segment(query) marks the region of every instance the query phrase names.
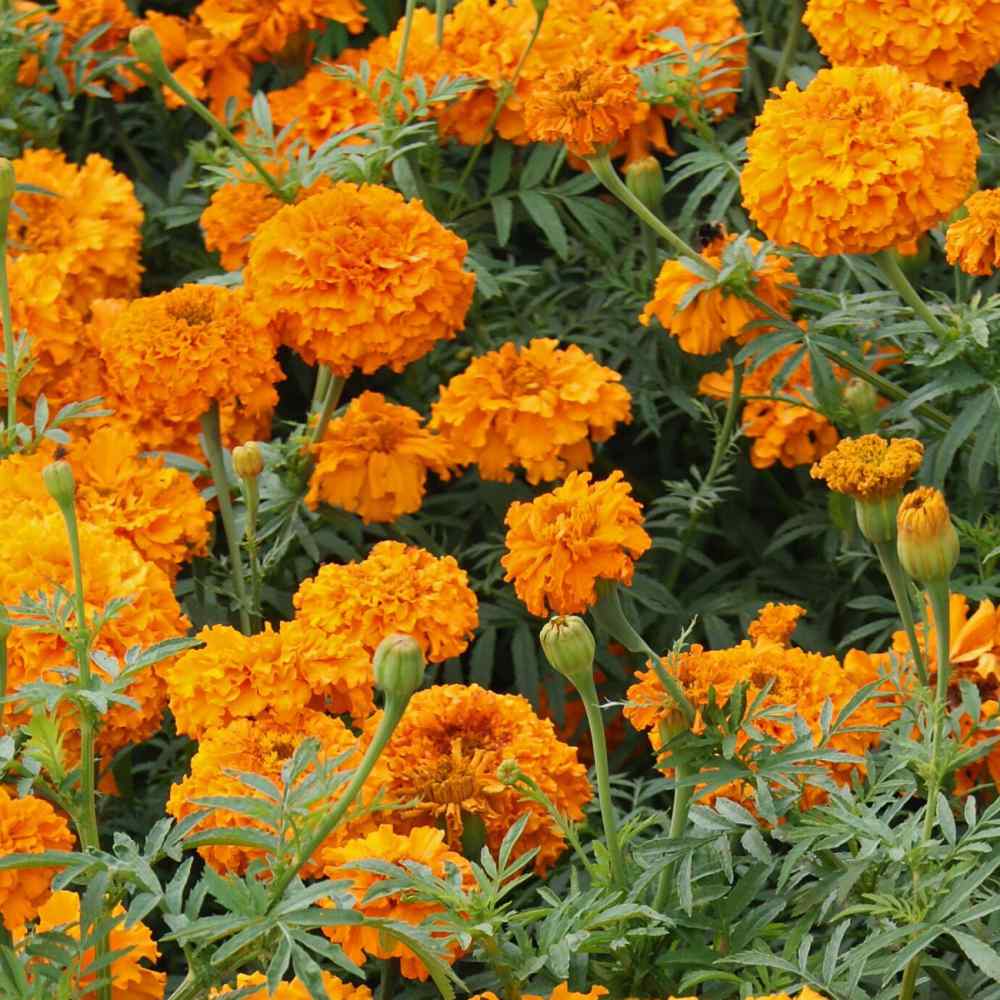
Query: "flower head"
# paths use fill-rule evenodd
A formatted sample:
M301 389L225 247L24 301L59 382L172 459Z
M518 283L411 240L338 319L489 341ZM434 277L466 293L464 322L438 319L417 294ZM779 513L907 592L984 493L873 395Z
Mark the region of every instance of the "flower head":
M439 431L453 444L457 462L476 463L482 479L513 480L512 466L522 466L530 483L562 478L567 472L586 468L592 460L591 441L604 441L612 435L618 423L631 420L631 398L618 373L603 366L575 345L560 349L555 339L535 339L522 348L510 342L473 360L467 369L443 387L439 401L433 405L431 428Z
M910 438L885 439L874 433L857 438L845 438L809 470L812 478L824 480L832 491L848 495L859 501L872 501L898 495L905 484L919 468L922 462L924 450L920 441Z
M758 611L758 616L748 629L748 635L753 642L758 644L769 642L785 647L789 646L791 637L800 618L806 614L806 608L792 604L777 604L770 602Z
M546 616L550 610L560 615L581 613L598 600L594 587L599 579L614 580L629 586L634 572L634 561L650 547L652 541L642 527L641 505L631 496L631 488L617 469L607 479L593 482L590 473L570 473L564 484L530 502L512 502L506 516L508 553L500 560L507 572L505 580L514 582L516 593L534 615Z
M48 851L70 851L76 842L64 816L60 814L45 800L29 795L18 797L7 787L0 785L0 857L18 853L38 854ZM32 920L51 893L51 881L56 868L25 868L0 871L0 924L17 937L27 921Z
M473 685L438 685L415 694L368 781L373 790L382 789L387 801L405 803L415 800L410 808L388 814L396 830L428 825L445 827L449 847L460 851L464 829L470 815L479 818L486 830L486 843L494 854L514 821L528 811L529 821L515 851L540 848L534 866L541 875L564 850L564 838L543 807L527 800L497 779L497 769L504 760L513 760L526 775L536 782L560 811L577 820L591 795L585 767L577 761L577 751L557 739L551 722L537 717L528 701L520 695L500 695ZM378 720L377 715L368 722L367 732L373 732Z
M370 656L384 637L393 634L411 635L419 644L429 662L436 663L463 653L478 623L477 600L468 585L468 577L452 556L436 557L425 550L394 541L384 541L374 546L365 561L343 565L329 564L322 567L316 576L303 582L293 599L297 624L304 630L347 637L359 641Z
M365 523L393 521L420 508L429 470L444 479L450 478L452 449L449 441L421 427L421 415L410 408L388 402L380 393L367 391L353 401L342 416L330 422L322 440L312 447L316 462L310 481L306 502L313 510L322 502L360 515Z
M397 372L429 351L439 339L452 339L464 324L476 280L462 268L468 244L441 225L418 201L406 202L401 195L384 187L340 182L330 190L285 207L261 227L251 244L246 280L260 315L281 325L287 343L309 361L327 363L336 374L347 376L357 367L367 374L387 365Z
M684 352L701 355L715 354L730 339L742 344L774 328L758 322L766 317L761 310L739 295L724 288L706 288L691 297L691 291L704 280L682 260L668 260L663 265L656 282L653 299L647 303L639 320L646 327L654 315L671 335L675 336ZM788 315L791 297L798 280L789 260L782 256L769 254L764 257L762 266L747 275L747 288L780 313ZM702 257L718 270L723 264L723 250L736 241L735 235L719 236L702 250ZM763 245L753 238L747 238L746 245L754 258Z
M238 974L234 986L211 991L209 995L213 1000L235 990L248 990L254 986L260 986L259 990L244 995L247 1000L311 1000L312 995L306 985L298 978L281 982L274 993L269 993L266 975L262 973ZM321 971L320 976L325 993L329 1000L372 1000L372 994L368 986L350 984L325 971Z
M811 0L802 19L816 39L822 52L834 66L873 66L888 64L898 67L916 80L944 87L978 85L984 73L1000 60L1000 3L994 0L910 0L904 3L887 3L882 0Z
M969 197L964 206L968 213L947 227L946 250L948 262L953 265L958 265L965 273L976 276L988 276L1000 267L1000 189L995 188L977 192Z
M788 245L799 244L816 256L844 253L871 253L891 247L904 249L961 205L974 179L979 146L962 94L945 91L914 81L894 66L822 69L804 91L793 82L766 104L748 141L749 160L740 177L744 201L750 215L771 240Z
M958 560L960 544L944 494L932 487L920 487L904 497L897 512L898 552L901 564L910 576L923 584L948 579Z

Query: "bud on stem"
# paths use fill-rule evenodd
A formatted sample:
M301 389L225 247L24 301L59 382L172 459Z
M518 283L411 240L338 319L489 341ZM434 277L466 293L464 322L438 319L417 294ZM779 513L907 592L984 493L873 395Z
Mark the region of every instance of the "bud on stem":
M959 560L960 544L945 498L939 490L929 487L921 487L906 496L900 505L897 518L898 530L897 546L900 563L911 577L926 586L947 581Z
M544 653L551 666L578 687L592 677L594 659L596 647L594 637L586 623L579 616L555 616L541 629L540 642Z
M388 696L400 699L405 703L419 688L423 680L425 665L424 655L418 643L409 635L393 634L383 639L375 651L373 659L373 672L376 686Z

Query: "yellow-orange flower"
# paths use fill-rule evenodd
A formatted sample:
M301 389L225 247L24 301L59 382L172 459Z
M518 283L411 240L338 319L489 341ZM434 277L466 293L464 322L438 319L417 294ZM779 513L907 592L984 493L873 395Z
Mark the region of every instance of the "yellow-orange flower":
M634 561L651 546L651 540L642 527L641 505L631 496L631 486L623 480L623 474L616 470L606 479L593 482L590 473L570 473L564 484L530 502L512 502L505 518L507 553L500 562L507 571L505 581L514 582L516 593L532 614L542 617L549 613L572 614L583 612L597 600L595 586L598 580L613 580L629 586L634 572Z
M131 597L131 601L103 626L94 648L123 662L131 647L148 647L160 641L185 634L188 624L177 604L170 579L159 569L141 558L134 547L105 526L83 522L79 528L87 617L103 611L111 600ZM72 592L73 576L69 545L62 520L58 513L35 517L20 511L0 522L0 534L4 539L4 571L0 580L0 605L18 605L23 594L49 593L59 586ZM150 737L158 729L167 698L163 674L170 669L169 660L140 673L125 692L139 707L113 703L103 718L97 741L98 754L107 766L116 751ZM14 693L27 682L44 679L58 684L61 676L53 672L73 662L73 652L60 636L15 627L7 640L9 690ZM80 741L75 719L67 718L66 748L75 754ZM101 672L99 663L92 668Z
M834 66L873 66L888 64L898 67L915 79L934 85L956 87L978 85L985 72L1000 61L1000 4L995 0L908 0L904 3L887 3L882 0L811 0L802 19L816 39L822 52Z
M300 744L308 738L318 741L320 760L331 760L355 748L356 738L339 719L303 708L292 721L279 720L269 713L263 713L252 719L240 718L205 733L191 762L190 774L172 786L166 806L167 813L179 820L203 808L197 800L220 796L264 799L263 793L241 782L232 771L253 772L281 786L281 769L289 761ZM243 873L251 861L265 857L264 849L250 846L204 845L198 851L207 863L220 872ZM229 809L213 807L198 828L245 828L266 829L263 825ZM310 862L305 870L310 877L318 873L315 862ZM354 831L349 825L333 835L343 837ZM316 809L329 808L329 800L324 800L313 804Z
M555 987L547 1000L595 1000L607 995L608 991L605 987L598 985L593 986L587 993L580 993L569 990L567 982L562 982ZM488 991L474 996L469 1000L501 1000L493 993ZM522 994L522 1000L546 1000L539 995ZM698 1000L694 997L681 998L671 997L667 1000Z
M919 487L904 497L897 515L897 521L900 537L918 543L934 542L951 522L949 509L942 492L932 487Z
M948 263L959 266L965 273L975 276L988 276L1000 267L1000 189L995 188L976 192L965 203L966 215L949 226L946 237L946 250Z
M30 795L16 797L8 787L0 785L0 857L18 853L38 854L48 851L71 851L75 842L66 820L47 801ZM51 880L57 868L24 868L0 871L0 924L16 936L26 923L37 915L39 908L51 895Z
M410 863L422 865L437 877L447 876L449 866L458 870L467 889L474 884L468 861L446 845L444 831L426 826L415 827L404 835L398 834L388 825L381 825L371 833L325 849L320 853L325 877L337 880L351 877L356 909L370 919L388 920L417 926L442 912L436 904L408 899L399 892L364 902L365 894L384 879L375 873L351 866L353 862L375 859L405 867ZM411 979L426 980L429 974L423 962L406 946L383 935L378 928L355 923L323 927L324 933L343 948L348 957L360 965L369 957L399 959L401 975ZM453 942L448 950L452 961L460 954ZM432 936L442 938L443 934L432 932Z
M326 362L337 375L348 376L356 367L368 374L387 364L396 372L428 352L439 339L452 339L464 324L476 280L462 268L468 244L440 224L418 201L406 202L401 195L384 187L340 182L330 190L285 207L261 227L252 242L246 280L255 303L266 320L280 322L287 342L309 362Z
M187 285L165 293L127 303L101 336L100 350L113 389L148 415L180 423L189 423L208 411L214 402L237 401L251 415L271 412L278 398L273 386L284 377L275 359L275 345L265 331L248 331L244 295L217 285Z
M771 240L785 244L799 244L817 256L844 253L871 253L892 247L904 249L960 206L974 180L979 144L961 93L945 91L914 81L894 66L822 69L804 91L793 82L766 104L748 141L749 160L740 176L744 203L752 218Z
M857 438L845 438L809 470L812 478L824 480L830 489L862 501L873 501L897 495L921 465L924 451L922 443L912 438L885 439L874 433Z
M307 987L298 978L280 983L273 994L268 992L266 976L262 973L239 974L233 986L213 991L209 994L211 998L221 997L233 990L246 990L253 986L260 986L259 990L245 995L248 1000L311 1000L311 995ZM325 992L329 1000L372 1000L372 993L367 986L347 983L325 971L321 971L320 975Z
M440 431L452 444L457 462L477 465L482 478L510 482L513 478L512 466L523 466L529 483L558 479L570 471L586 469L592 460L591 442L608 440L618 423L631 420L631 398L618 373L603 366L575 345L560 350L555 339L539 338L522 347L510 342L473 360L467 369L442 388L440 400L433 405L431 428Z
M582 819L582 808L592 795L584 766L578 761L576 749L558 740L551 722L538 717L524 696L497 694L474 685L437 685L415 694L368 782L373 791L383 789L386 802L413 803L408 809L387 813L396 830L425 825L444 826L450 847L460 851L465 824L470 816L479 817L485 828L487 845L495 853L511 825L525 813L529 816L524 833L517 843L517 852L539 848L534 867L542 875L565 849L564 838L544 808L525 799L497 779L497 769L504 760L512 760L541 787L559 811L573 819ZM367 723L369 735L379 721L376 715Z
M293 598L297 621L302 628L357 639L371 655L382 639L391 634L410 634L420 645L428 660L435 663L462 654L478 623L477 600L468 585L468 577L452 556L436 557L425 550L394 541L384 541L374 546L365 561L347 564L325 564L315 577L304 581Z
M657 279L652 300L647 303L639 319L646 327L654 315L669 333L676 337L682 349L688 353L705 355L717 353L728 339L743 344L774 328L760 323L767 315L738 294L719 288L708 288L690 298L691 290L704 281L686 262L676 259L664 262ZM798 279L787 258L777 255L767 254L761 268L748 275L748 289L781 313L787 316ZM702 257L716 269L722 268L722 251L737 239L733 234L716 238L701 251ZM751 254L756 255L763 244L749 237L746 242Z
M112 1000L162 1000L166 984L166 974L150 967L159 957L159 950L149 928L140 921L127 929L122 921L111 930L109 937L109 949L112 953L125 952L111 962L110 972ZM75 892L58 891L39 910L38 932L54 931L58 927L62 933L79 940L80 898ZM91 976L79 977L82 988L81 1000L95 1000L97 989L85 987L95 978ZM93 948L84 951L78 958L79 972L87 968L96 960ZM124 918L125 910L120 904L112 910L112 917Z
M330 422L322 440L311 448L316 460L305 502L314 509L322 502L360 515L365 523L391 521L420 509L429 470L444 479L449 479L453 448L448 440L422 427L420 414L410 408L388 402L381 394L369 391L362 394L349 405L343 415Z
M63 280L62 295L67 303L83 314L95 298L135 295L139 287L142 211L130 179L114 171L110 162L97 154L90 154L82 165L71 164L61 151L46 149L28 149L13 164L19 185L33 185L52 193L43 195L19 190L14 198L8 233L10 253L16 257L26 254L43 254L49 268Z

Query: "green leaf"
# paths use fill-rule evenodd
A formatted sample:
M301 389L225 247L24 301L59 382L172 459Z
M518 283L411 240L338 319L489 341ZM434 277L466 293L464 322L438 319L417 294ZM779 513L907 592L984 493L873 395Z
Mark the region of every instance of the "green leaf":
M513 203L509 197L495 197L491 202L497 239L499 246L503 247L507 245L511 231L513 215Z
M510 177L513 158L513 146L510 142L496 138L494 142L490 163L486 195L494 195L505 187Z
M538 144L533 149L520 175L519 186L522 192L538 186L549 171L559 153L558 145Z
M951 426L939 444L935 457L931 478L937 485L942 486L957 452L966 441L984 421L989 410L993 404L993 395L988 392L983 392L972 400L954 419Z
M528 213L545 235L548 241L560 258L565 259L568 255L568 237L564 226L556 210L548 199L542 194L532 191L521 191L519 197Z
M1000 957L994 948L974 936L955 930L946 931L957 943L971 963L980 971L995 981L1000 981Z

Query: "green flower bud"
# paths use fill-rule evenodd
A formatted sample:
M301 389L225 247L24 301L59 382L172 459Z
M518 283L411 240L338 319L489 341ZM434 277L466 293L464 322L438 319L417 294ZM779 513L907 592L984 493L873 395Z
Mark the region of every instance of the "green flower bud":
M593 635L586 623L579 616L555 616L541 629L540 640L543 651L551 666L566 677L577 687L582 679L591 678L596 647Z
M168 72L162 56L162 50L158 39L154 31L147 25L140 25L130 30L129 41L134 52L158 77Z
M658 160L652 156L645 156L627 165L624 169L626 184L630 191L648 208L654 212L659 212L665 192L665 182L662 168Z
M375 651L373 662L375 685L386 694L408 700L420 686L423 680L425 664L423 652L415 639L408 635L394 634L383 639Z
M863 535L872 543L891 542L896 536L897 527L896 522L901 496L897 494L889 497L879 497L869 500L855 499L855 508L858 524Z
M264 466L263 458L258 443L252 441L236 447L233 451L233 462L236 473L241 479L256 479L262 473Z
M0 202L8 202L13 198L16 188L16 179L13 164L6 158L0 157Z
M901 565L913 579L925 585L946 582L957 564L960 551L960 542L944 497L940 491L931 487L920 487L905 497L898 510L898 532L897 549Z
M64 460L58 460L51 463L44 468L42 474L43 480L48 491L60 508L64 510L73 506L75 498L75 482L70 464Z
M855 418L860 428L866 433L871 432L875 426L878 400L878 392L870 383L862 379L852 378L844 390L843 399L844 403Z
M509 787L515 784L522 772L517 760L507 758L502 761L497 770L496 775L497 779L504 785Z

